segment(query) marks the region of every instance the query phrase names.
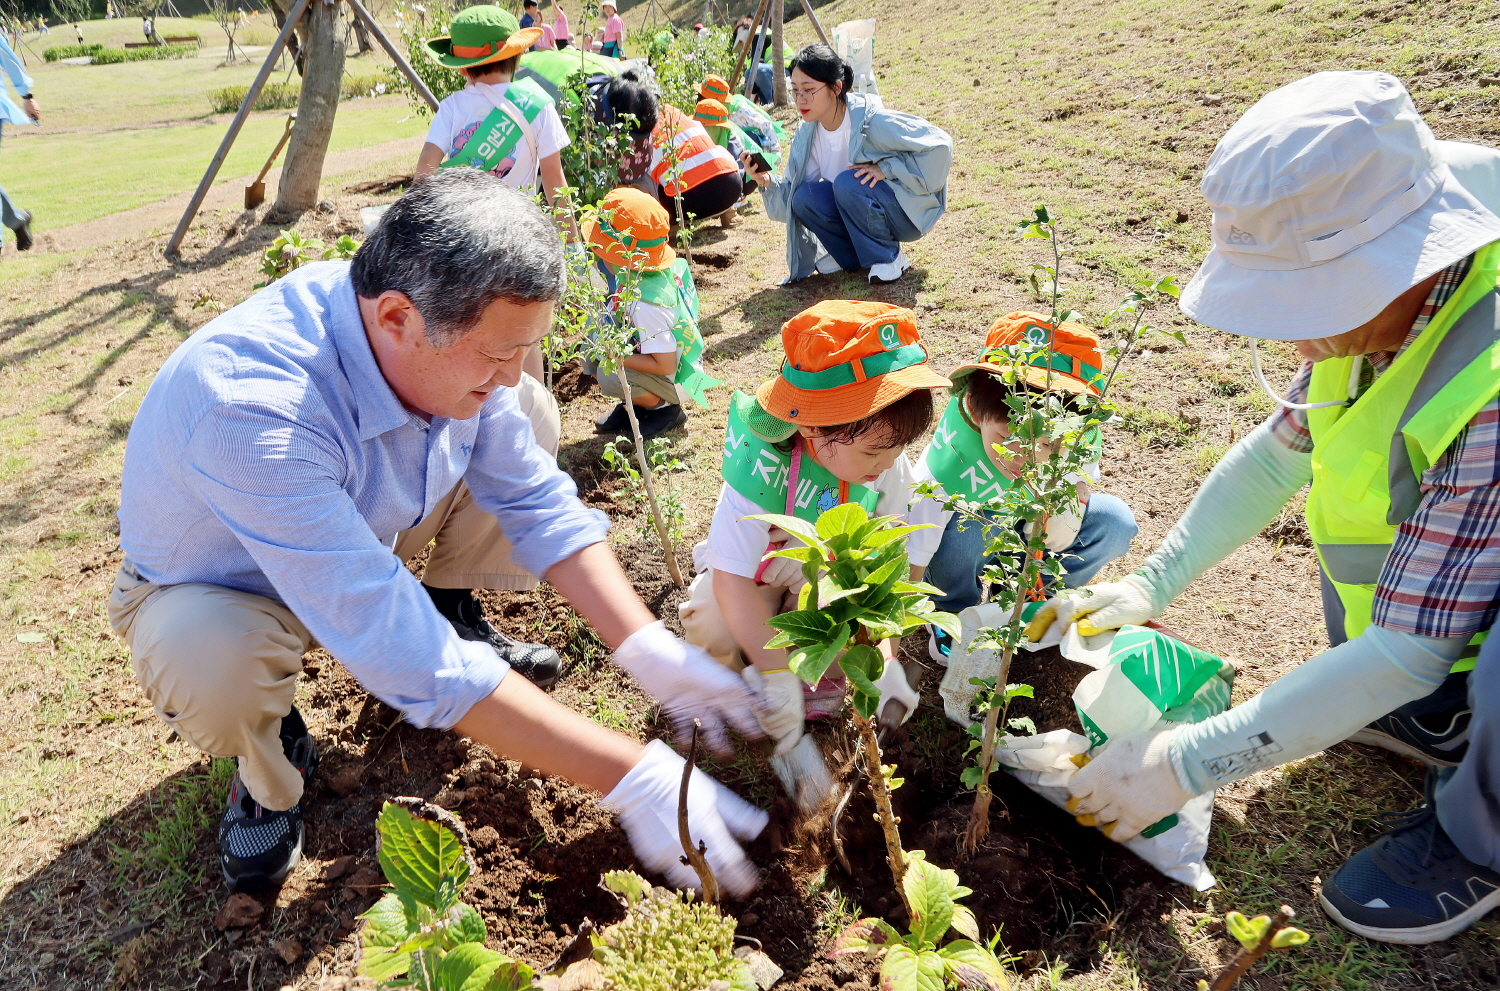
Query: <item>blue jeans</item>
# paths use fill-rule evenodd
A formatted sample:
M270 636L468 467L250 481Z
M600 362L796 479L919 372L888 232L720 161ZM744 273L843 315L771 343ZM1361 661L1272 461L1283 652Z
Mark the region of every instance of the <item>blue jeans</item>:
M21 227L27 216L17 209L2 186L0 186L0 221L5 227L15 230ZM0 124L0 134L3 134L3 124Z
M918 240L921 234L902 210L888 181L882 180L871 185L862 185L852 168L841 173L832 181L803 182L794 193L791 206L794 216L815 235L842 269L857 270L894 261L902 243Z
M1123 500L1103 492L1093 492L1087 505L1077 540L1059 556L1068 573L1060 580L1063 587L1074 588L1086 585L1104 565L1124 554L1139 531L1133 513ZM997 563L997 556L985 556L985 525L968 522L960 529L960 518L956 513L948 523L939 546L926 570L925 581L943 590L944 594L932 600L938 610L956 613L982 601L982 573L986 565Z
M769 63L763 62L756 66L753 90L756 101L763 105L771 105L774 101L774 82L773 71Z
M1500 627L1495 627L1482 645L1469 681L1469 703L1472 709L1467 753L1457 768L1440 770L1435 803L1439 822L1463 855L1472 862L1500 871Z

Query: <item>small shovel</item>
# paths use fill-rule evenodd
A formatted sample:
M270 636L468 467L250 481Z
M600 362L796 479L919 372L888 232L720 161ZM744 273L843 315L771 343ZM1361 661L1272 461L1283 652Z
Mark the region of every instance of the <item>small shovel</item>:
M288 116L285 130L274 150L257 177L256 181L245 188L244 202L246 210L253 209L262 204L265 198L265 186L264 179L289 139L297 114L292 114Z

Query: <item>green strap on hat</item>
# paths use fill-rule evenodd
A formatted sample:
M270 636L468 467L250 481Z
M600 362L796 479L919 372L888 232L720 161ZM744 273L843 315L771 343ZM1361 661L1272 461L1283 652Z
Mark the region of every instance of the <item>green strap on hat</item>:
M913 343L867 357L857 359L819 371L813 372L798 370L784 360L780 375L793 387L811 391L822 391L842 387L925 362L928 356L921 344ZM856 373L856 363L860 369Z
M599 222L601 228L611 239L624 246L640 249L648 249L666 244L670 240L666 236L644 239L637 239L629 235L617 231L608 221L601 218Z
M1086 383L1092 383L1094 379L1102 374L1102 370L1079 359L1077 363L1081 375L1074 375L1074 357L1059 352L1043 350L1035 353L1024 362L1032 367L1047 368L1079 378ZM981 352L977 359L979 363L994 364L1003 363L1007 360L1015 360L1013 356L1000 349L987 349ZM1047 357L1050 353L1050 363Z

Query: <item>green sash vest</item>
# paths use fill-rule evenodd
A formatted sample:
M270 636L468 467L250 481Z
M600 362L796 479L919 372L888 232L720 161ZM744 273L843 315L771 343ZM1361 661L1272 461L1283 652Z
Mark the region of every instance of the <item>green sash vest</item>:
M524 130L511 113L497 107L490 111L463 149L440 164L440 168L461 167L473 167L489 172L511 154L524 137ZM526 80L512 82L506 90L505 98L522 116L528 126L533 125L538 117L553 101L539 86Z
M1337 591L1345 609L1345 632L1353 639L1371 623L1377 582L1399 526L1419 507L1421 474L1432 466L1482 407L1500 394L1500 308L1497 304L1500 241L1479 250L1463 283L1412 344L1351 404L1307 411L1312 448L1313 479L1305 515L1322 567ZM1327 359L1314 365L1306 401L1312 403L1345 399L1353 364L1362 358Z
M791 456L759 438L748 429L747 418L755 398L736 391L731 398L721 469L723 480L734 490L768 513L786 513ZM823 512L839 504L840 480L805 454L801 459L796 496L791 514L812 523ZM880 497L880 491L849 483L848 501L857 503L874 514Z
M975 502L990 503L998 501L1015 482L996 468L985 449L980 434L963 415L961 396L953 396L950 400L922 457L928 471L948 495Z
M704 347L697 321L699 308L697 292L686 259L677 258L668 269L643 273L639 285L640 301L673 309L676 319L674 329L678 346L678 366L674 381L700 405L707 406L706 390L723 383L704 372L701 361Z

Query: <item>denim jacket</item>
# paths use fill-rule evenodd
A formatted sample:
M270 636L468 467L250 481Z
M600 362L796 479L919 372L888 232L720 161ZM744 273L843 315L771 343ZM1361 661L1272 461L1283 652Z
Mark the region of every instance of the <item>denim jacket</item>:
M890 183L897 201L913 225L925 236L946 209L946 185L952 158L952 139L946 132L915 116L885 109L878 95L850 94L846 101L851 123L849 158L854 165L876 164ZM803 121L792 139L783 174L774 174L763 192L768 217L786 224L789 276L783 283L799 280L813 273L818 249L815 237L798 222L790 209L794 193L802 183L813 144L817 122Z
M32 80L26 73L20 61L5 39L4 33L0 31L0 70L9 77L17 92L21 96L31 93ZM0 84L0 125L7 123L20 125L33 123L24 113L18 103L11 99L4 86Z

